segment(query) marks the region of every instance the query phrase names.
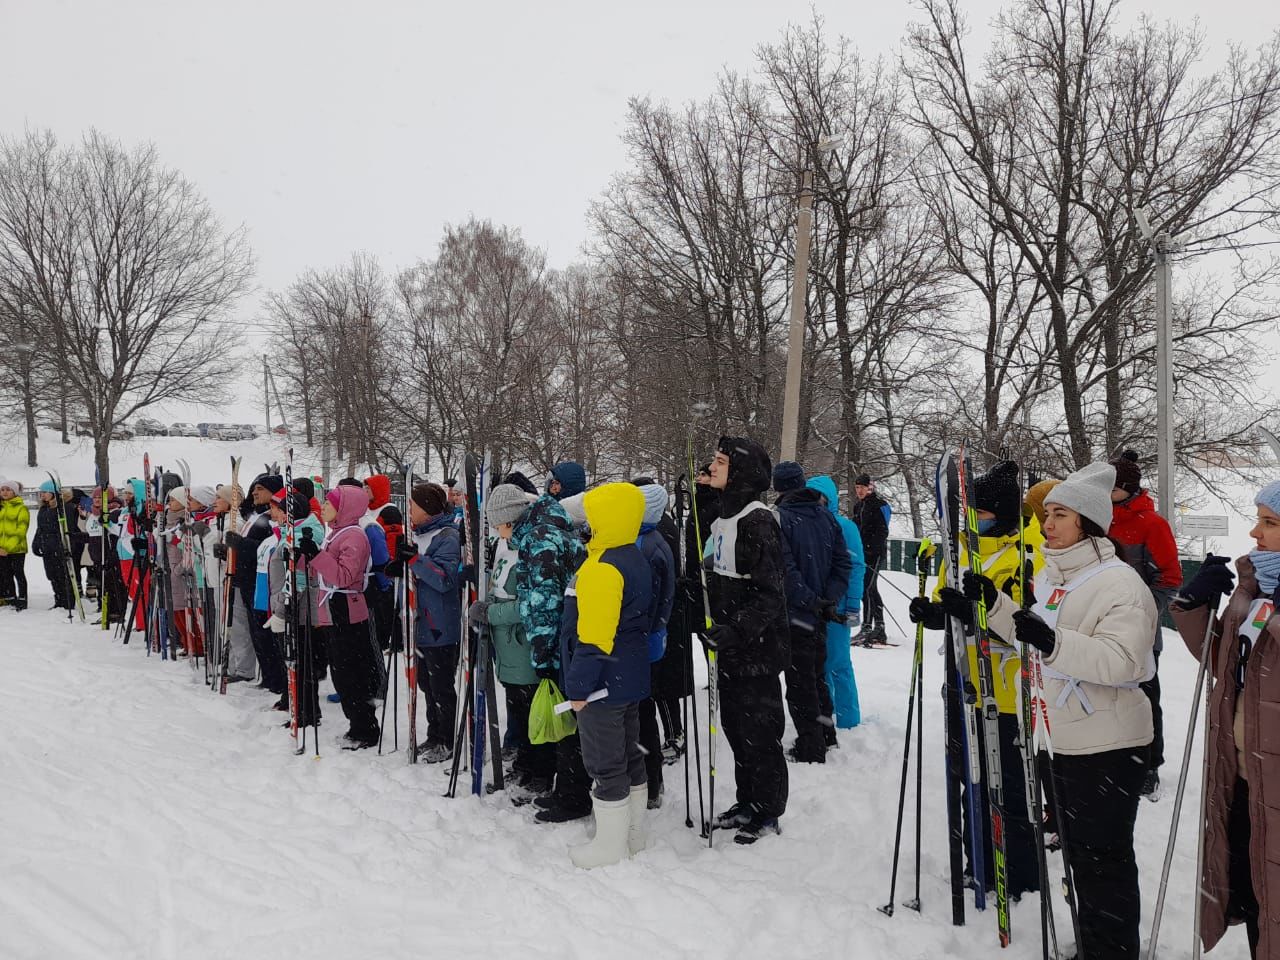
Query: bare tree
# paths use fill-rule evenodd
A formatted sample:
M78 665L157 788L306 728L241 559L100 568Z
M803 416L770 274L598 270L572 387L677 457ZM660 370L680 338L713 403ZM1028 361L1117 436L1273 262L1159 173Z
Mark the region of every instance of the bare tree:
M79 146L61 150L50 133L31 133L20 140L0 140L0 270L28 292L43 329L51 331L60 373L79 401L94 433L95 463L101 478L109 477L108 447L113 428L158 401L217 399L226 390L229 368L220 321L247 286L253 265L242 230L226 233L205 200L179 172L163 167L151 145L130 149L93 132Z

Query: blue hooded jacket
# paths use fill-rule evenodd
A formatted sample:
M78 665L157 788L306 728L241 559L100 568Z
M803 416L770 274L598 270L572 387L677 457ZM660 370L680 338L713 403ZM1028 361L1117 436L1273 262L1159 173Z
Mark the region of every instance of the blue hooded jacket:
M860 609L864 586L866 566L861 536L856 523L838 512L838 493L836 485L830 476L820 475L808 479L806 486L819 492L825 498L828 508L836 520L849 552L852 565L847 591L842 602L838 607L838 612L845 614Z
M451 513L443 513L412 529L410 536L418 547L418 555L408 566L416 581L416 642L419 647L431 647L455 645L459 643L461 632L461 596L459 575L460 541L457 529L453 526Z
M569 461L556 464L551 471L552 477L562 485L560 491L554 495L558 501L584 492L586 488L586 470L581 464Z

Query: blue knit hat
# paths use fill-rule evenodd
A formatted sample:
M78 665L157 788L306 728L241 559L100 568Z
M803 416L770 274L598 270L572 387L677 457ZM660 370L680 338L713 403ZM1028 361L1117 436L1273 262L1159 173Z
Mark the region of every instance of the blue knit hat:
M1266 506L1279 516L1280 514L1280 480L1276 480L1267 485L1259 492L1255 498L1255 505L1260 506Z
M798 462L788 460L779 462L774 468L772 473L773 489L780 494L798 490L804 487L805 481L804 470Z
M38 491L53 494L57 492L56 487L53 481L50 479L41 483Z

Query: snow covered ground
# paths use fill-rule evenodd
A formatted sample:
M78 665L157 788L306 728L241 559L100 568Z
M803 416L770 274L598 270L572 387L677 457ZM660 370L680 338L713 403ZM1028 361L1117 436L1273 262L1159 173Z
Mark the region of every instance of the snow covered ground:
M940 656L928 638L922 912L884 917L903 738L912 645L853 653L864 717L825 766L793 766L784 833L747 849L719 837L713 850L686 826L682 764L666 768L666 805L651 815L651 847L630 862L585 873L570 866L565 845L585 839L584 824L540 825L501 796L442 798L447 778L440 767L407 765L403 754L345 753L335 743L345 728L338 706L326 704L320 758L295 756L269 695L237 683L225 698L209 692L186 662L163 662L55 611L37 559L28 559L32 608L23 614L0 608L0 726L0 953L1 958L342 958L376 956L619 958L987 958L997 953L994 910L976 915L970 898L967 927L950 926L941 743ZM1167 743L1165 799L1141 806L1138 827L1146 940L1154 904L1196 665L1172 634L1162 663ZM1161 958L1190 956L1198 749L1161 937ZM243 451L249 476L274 454L272 445L146 440L155 464L185 456L198 476ZM1013 908L1011 959L1039 957L1038 909L1031 896ZM720 740L717 808L732 798L732 766L727 742ZM1246 958L1244 932L1235 929L1211 957ZM112 470L121 478L140 471L142 440ZM906 627L906 599L887 585L883 591L896 622ZM912 892L908 845L898 886L900 901ZM1066 908L1058 898L1058 928L1069 939ZM891 574L891 582L910 593L912 578ZM86 479L64 459L63 479ZM24 483L43 475L8 467Z

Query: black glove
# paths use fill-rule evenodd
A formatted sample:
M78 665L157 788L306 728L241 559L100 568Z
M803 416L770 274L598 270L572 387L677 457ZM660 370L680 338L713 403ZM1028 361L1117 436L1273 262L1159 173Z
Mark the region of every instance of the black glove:
M819 605L818 615L820 619L826 622L835 622L840 621L844 618L837 613L837 606L834 602L822 601Z
M976 603L981 599L988 611L996 604L999 592L992 580L984 575L975 573L971 571L965 571L962 579L964 596L972 603Z
M417 558L418 554L418 549L416 541L406 537L401 539L397 545L395 559L404 562L409 562Z
M945 625L945 613L941 605L933 602L924 597L917 596L911 599L908 612L911 622L922 624L929 630L941 630Z
M1041 617L1032 611L1019 609L1013 613L1016 640L1036 648L1044 655L1052 655L1056 645L1055 631Z
M190 533L194 536L202 538L208 534L210 529L208 524L203 521L194 521L188 525Z
M541 680L549 680L555 683L559 684L559 671L553 667L546 666L544 667L535 667L535 674Z
M403 561L395 560L384 565L383 572L385 576L392 578L401 578L404 574L404 565Z
M488 624L488 616L487 611L491 602L487 600L477 600L470 605L468 612L468 617L471 622L481 624Z
M228 557L229 550L227 544L223 542L214 543L212 551L214 557L221 561L225 561Z
M244 541L244 537L237 532L229 531L224 534L224 541L227 547L231 549L238 549Z
M1234 585L1234 575L1227 565L1229 558L1210 554L1205 560L1203 565L1190 582L1184 585L1175 596L1173 603L1186 612L1208 604L1216 608L1219 599L1223 596L1231 593Z
M285 565L289 564L291 558L291 554L288 546L282 543L277 549L280 558Z
M310 560L315 558L320 551L319 545L310 537L305 535L308 531L304 531L303 537L296 543L295 548L297 554Z
M132 548L135 553L145 553L148 546L148 538L141 536L136 536L131 538L130 543Z
M972 625L974 618L972 601L962 592L951 587L944 587L939 594L939 602L946 615L957 619L967 627Z
M727 624L713 624L701 639L704 646L709 650L717 650L721 648L734 646L738 638L735 630Z

